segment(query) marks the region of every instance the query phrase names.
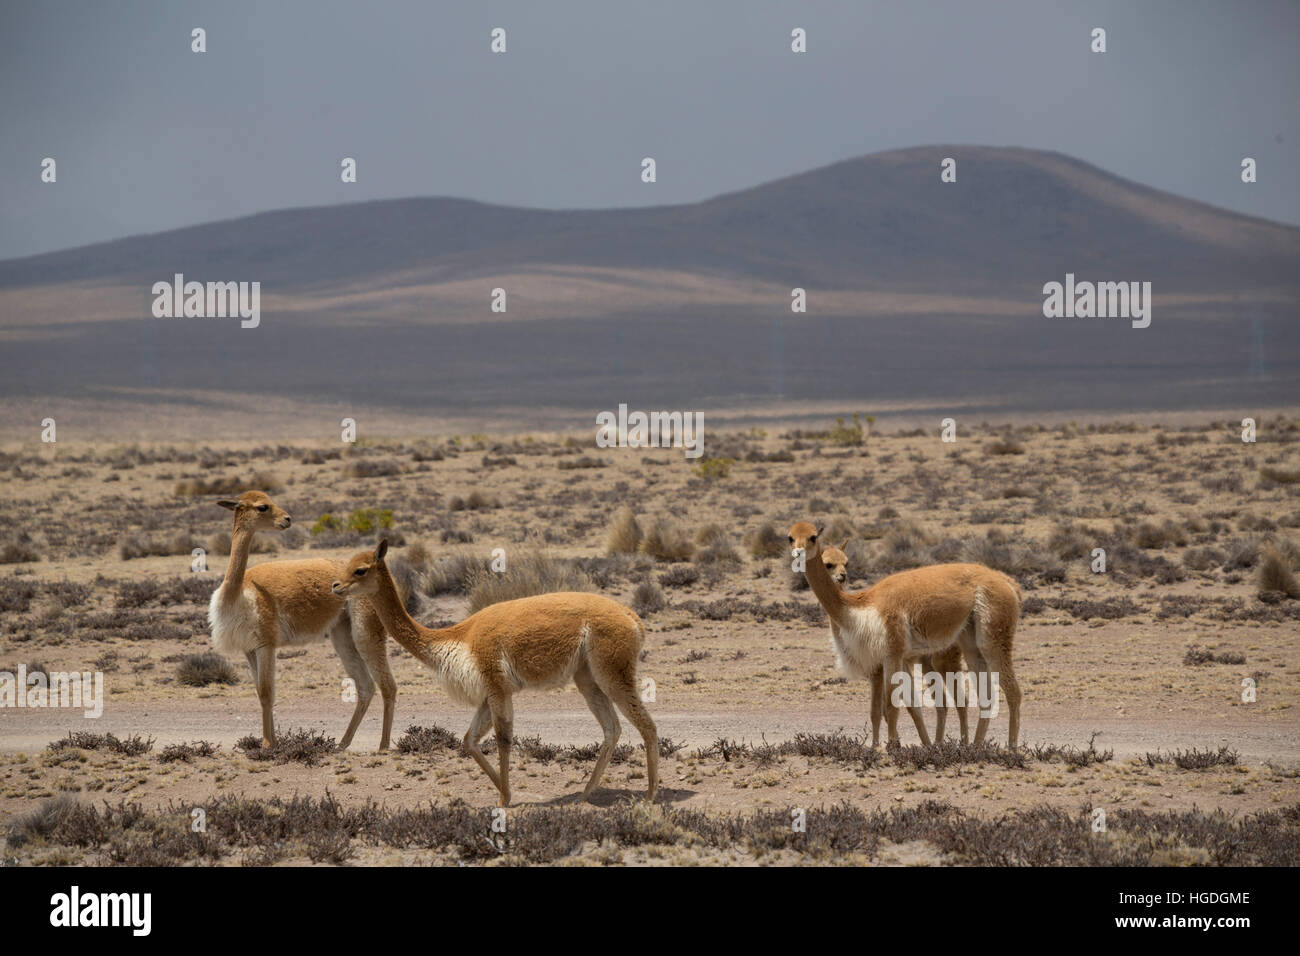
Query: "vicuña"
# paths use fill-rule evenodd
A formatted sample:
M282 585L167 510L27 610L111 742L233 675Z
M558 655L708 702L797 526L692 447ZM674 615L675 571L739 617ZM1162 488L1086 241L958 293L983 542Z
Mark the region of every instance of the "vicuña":
M1009 744L1014 747L1018 738L1021 692L1013 670L1012 647L1020 610L1020 590L1014 581L1003 574L980 564L948 564L925 567L888 576L865 591L841 592L824 563L819 527L807 522L796 522L787 535L794 554L803 551L806 579L830 618L831 646L840 669L850 676L871 680L877 668L882 668L885 688L900 680L911 681L911 662L925 655L935 655L957 646L983 686L990 686L990 673L996 673L1007 700L1009 715ZM930 745L921 710L914 700L908 709L923 745ZM897 709L887 708L888 740L897 742ZM989 717L981 710L974 739L979 745L986 735Z
M645 743L649 800L653 801L657 789L658 731L638 694L637 665L646 630L635 612L601 595L572 592L550 593L492 604L451 627L430 630L412 619L400 599L385 560L386 539L372 552L361 552L351 559L342 578L332 585L337 596L363 595L371 600L388 634L434 672L440 684L453 699L477 708L464 739L464 747L497 787L502 808L510 805L509 759L513 730L513 695L520 690L562 687L574 682L603 730L604 742L583 795L589 798L598 785L617 744L620 728L615 705L639 731ZM491 766L479 746L490 726L495 732L500 771Z
M962 676L960 647L955 645L947 650L931 655L923 655L920 659L923 674L937 673L944 676L943 697L937 699L935 741L944 740L947 715L950 701L947 690L950 675ZM897 720L896 709L891 699L892 695L884 685L883 663L870 677L870 700L873 748L879 746L880 727L884 710L891 710L890 725ZM840 546L827 546L822 552L822 561L835 584L842 589L848 580L848 559L846 550L848 538ZM968 715L964 697L958 698L955 693L953 703L957 712L962 744L969 741Z
M310 643L328 636L355 685L357 697L354 713L338 748L348 748L378 685L383 699L383 725L380 750L388 749L395 704L396 684L389 667L385 635L373 608L361 601L349 609L345 600L332 592L332 584L340 574L341 564L323 559L273 561L246 568L254 534L263 530L286 530L292 517L261 491L247 491L235 499L216 502L235 513L229 566L221 585L213 594L208 612L212 644L219 653L244 653L253 678L262 710L262 745L270 748L275 741L273 716L276 650L281 647Z

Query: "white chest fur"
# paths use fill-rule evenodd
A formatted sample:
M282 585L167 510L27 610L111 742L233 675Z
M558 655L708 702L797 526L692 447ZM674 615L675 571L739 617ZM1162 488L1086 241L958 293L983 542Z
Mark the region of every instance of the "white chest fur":
M831 646L838 668L848 676L864 679L869 677L883 664L887 645L885 624L879 612L873 607L850 609L842 623L831 622Z
M243 654L257 647L261 642L259 636L257 603L254 595L246 591L241 592L237 600L226 602L221 601L221 593L219 589L213 593L210 603L208 616L212 645L216 651L227 654Z
M487 693L480 671L469 648L461 644L450 642L436 646L433 652L434 670L440 685L451 698L460 703L478 706L486 699Z

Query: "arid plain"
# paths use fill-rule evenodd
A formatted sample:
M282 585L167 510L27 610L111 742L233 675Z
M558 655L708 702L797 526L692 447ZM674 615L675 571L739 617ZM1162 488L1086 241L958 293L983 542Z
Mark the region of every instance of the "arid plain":
M0 671L102 671L106 685L102 718L67 709L0 709L0 823L9 835L4 856L26 862L474 862L1295 863L1300 852L1300 587L1300 417L1269 414L1246 444L1239 420L993 426L959 422L955 443L941 441L939 429L887 430L857 419L707 433L703 459L672 449L596 448L591 434L468 434L271 445L67 443L8 447L3 457ZM389 642L398 691L393 750L378 754L379 697L348 752L331 750L351 714L343 668L327 641L279 653L276 752L259 751L257 698L243 662L208 660L207 603L226 566L231 519L216 498L259 487L295 517L289 532L259 535L252 563L288 557L346 558L386 536L417 620L448 624L482 601L541 588L595 590L636 607L649 629L640 672L655 683L650 709L663 737L659 802L643 807L645 753L629 724L592 807L578 801L601 734L574 688L516 698L513 803L503 833L493 829L494 788L459 746L471 712L449 700L419 661ZM871 750L867 687L835 672L823 610L790 571L784 532L799 518L825 523L829 542L847 541L853 589L900 570L940 561L982 561L1015 577L1025 598L1014 654L1024 694L1021 751L1007 751L1005 712L993 722L990 747L958 747L951 715L946 746L926 753L904 715L901 749ZM208 571L190 571L195 547L205 549ZM496 548L507 564L503 575L486 566ZM205 810L206 831L191 828L194 808Z

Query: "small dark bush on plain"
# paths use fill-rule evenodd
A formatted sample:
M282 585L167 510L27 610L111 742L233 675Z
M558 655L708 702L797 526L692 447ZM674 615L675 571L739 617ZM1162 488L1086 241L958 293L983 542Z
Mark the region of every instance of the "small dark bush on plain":
M1264 466L1259 469L1259 476L1262 483L1287 484L1293 484L1300 483L1300 469L1286 469L1269 466Z
M694 537L695 544L701 547L708 547L713 545L729 543L729 536L725 528L716 522L712 522L701 527L696 533Z
M949 737L927 748L919 745L891 745L888 749L889 756L895 765L905 769L919 770L928 766L938 770L960 765L991 763L1010 769L1025 769L1028 765L1027 757L1022 751L1010 749L988 741L978 744L964 744Z
M661 586L666 587L682 587L692 585L700 579L700 572L694 567L688 564L679 564L671 567L659 575L658 579Z
M1093 764L1108 762L1114 758L1113 748L1102 751L1096 750L1095 743L1098 733L1091 736L1087 750L1068 745L1042 744L1027 748L1025 752L1035 760L1048 763L1060 760L1072 769L1081 769Z
M398 462L391 460L375 460L361 459L346 462L342 468L342 475L347 478L365 479L377 477L387 477L402 474L402 466Z
M653 520L645 530L641 546L643 552L659 561L668 562L687 561L692 555L695 547L679 525L670 519L661 517Z
M881 552L876 563L881 571L894 571L911 569L931 562L931 549L934 543L932 538L917 523L899 521L881 539Z
M659 585L651 580L644 580L633 591L631 606L641 616L648 616L661 610L667 606L667 601Z
M1131 535L1134 546L1144 549L1161 549L1171 545L1179 547L1186 546L1188 539L1186 529L1171 520L1167 520L1160 524L1150 521L1141 522Z
M786 553L788 545L786 536L779 533L769 525L765 525L745 536L744 544L753 558L764 558L782 556Z
M1183 556L1183 565L1191 570L1204 572L1220 566L1228 557L1220 548L1206 546L1187 549Z
M608 467L608 462L602 459L588 456L582 456L575 459L563 459L557 462L557 469L564 470L596 469Z
M455 734L438 725L427 727L411 725L397 741L396 748L399 753L434 753L446 750L460 751L462 747L462 739Z
M718 541L696 551L694 557L695 564L704 565L737 565L741 563L741 558L738 552L727 541Z
M11 564L35 562L40 560L40 552L32 545L22 540L6 542L0 549L0 564Z
M1209 748L1202 750L1198 748L1190 748L1186 750L1158 751L1154 753L1148 752L1144 759L1148 766L1153 767L1159 764L1172 763L1180 769L1189 770L1205 770L1220 766L1236 766L1239 759L1238 753L1225 745L1216 750Z
M177 669L177 681L186 686L202 687L212 684L238 684L239 677L232 665L222 656L214 652L207 652L199 654L191 654L184 656Z
M190 762L197 757L213 757L220 747L207 741L196 741L188 743L169 745L160 750L159 757L160 762Z
M1183 663L1189 666L1198 666L1208 664L1218 664L1241 665L1247 663L1244 655L1234 652L1226 652L1218 654L1193 644L1186 652Z
M1109 620L1116 620L1142 613L1141 608L1130 598L1125 596L1100 599L1079 599L1053 598L1042 601L1046 606L1067 611L1073 616L1082 620L1096 619ZM1025 605L1029 605L1034 598L1026 598ZM1028 613L1028 607L1021 608Z
M334 738L304 729L296 729L278 734L275 744L268 748L262 747L260 738L250 735L241 739L236 745L249 759L279 763L299 762L309 766L319 765L324 758L333 755L338 749Z
M194 547L198 546L198 538L187 532L176 532L171 534L153 535L130 534L124 537L118 542L117 550L120 560L132 560L137 558L146 557L189 555ZM275 544L271 539L263 537L262 548L275 549Z
M96 812L67 794L61 794L44 801L34 808L11 819L6 827L8 841L12 847L21 847L31 842L56 838L56 842L74 845L81 845L92 840L98 842L102 832Z
M0 610L17 613L26 612L37 593L37 589L34 583L11 575L0 580Z
M54 741L48 745L47 750L54 751L69 748L91 750L103 750L127 756L138 756L151 750L154 742L152 738L143 738L137 735L120 739L110 732L102 735L84 731L80 732L70 732L66 738Z
M500 501L476 489L465 498L457 497L452 498L448 505L450 511L491 509L500 507Z

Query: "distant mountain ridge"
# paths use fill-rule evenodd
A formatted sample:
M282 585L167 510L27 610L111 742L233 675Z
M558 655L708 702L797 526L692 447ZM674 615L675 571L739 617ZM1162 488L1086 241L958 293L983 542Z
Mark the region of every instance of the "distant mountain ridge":
M283 292L306 292L344 283L371 288L444 281L542 265L673 270L844 288L939 288L957 292L1020 288L1027 282L1094 270L1190 290L1219 289L1226 280L1291 285L1300 251L1300 229L1247 217L1135 184L1060 154L1012 148L935 145L868 155L692 204L605 210L536 210L445 198L412 198L283 210L0 262L0 289L65 282L143 282L181 271L198 278L252 277ZM957 158L958 182L940 183L940 158Z
M934 145L865 156L691 204L611 210L534 210L443 198L403 199L277 211L0 263L0 396L55 408L59 397L152 411L162 400L192 404L206 415L260 395L331 416L351 403L423 414L499 411L506 421L548 407L554 421L594 421L595 412L619 406L685 410L809 401L858 409L916 407L1037 412L1051 409L1224 408L1300 405L1300 229L1236 214L1141 186L1059 154L1013 148ZM239 320L152 318L149 289L177 273L201 282L260 281L261 321L256 330L241 330ZM1083 282L1151 282L1151 327L1135 330L1126 319L1045 318L1042 288L1071 274ZM940 161L957 159L957 183L940 182ZM808 311L791 312L791 289L807 289ZM489 310L494 288L508 292L508 311Z

